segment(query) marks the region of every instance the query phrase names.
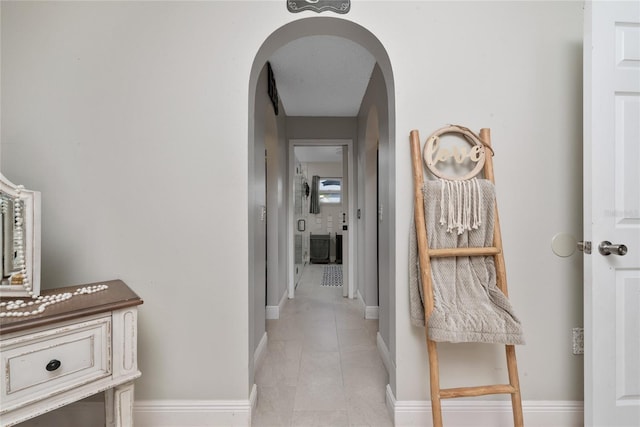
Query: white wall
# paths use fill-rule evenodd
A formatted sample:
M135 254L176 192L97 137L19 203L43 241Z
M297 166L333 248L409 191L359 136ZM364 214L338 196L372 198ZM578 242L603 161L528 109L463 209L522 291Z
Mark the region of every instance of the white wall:
M253 189L253 199L249 204L248 219L249 245L250 249L248 265L249 273L249 298L253 303L249 308L250 323L254 326L250 329L249 344L249 349L255 352L263 338L266 331L265 319L266 315L265 302L268 294L267 283L277 281L277 269L273 268L273 261L277 259L277 248L271 260L271 277L267 277L266 255L268 250L267 245L267 221L269 216L266 210L268 205L266 190L269 179L267 175L265 154L268 147L277 146L278 138L276 116L265 89L267 85L267 68L263 67L258 80L258 88L263 90L256 90L256 102L254 118L255 124L255 131L253 151L255 155L249 167L254 173L254 182L249 184ZM277 203L272 203L272 210L277 210ZM250 378L253 373L250 369Z
M146 300L140 315L140 365L144 375L137 383L137 399L246 399L249 393L249 331L248 216L253 176L246 135L252 135L250 80L254 58L264 40L281 25L316 14L289 14L280 2L215 1L211 2L2 2L2 172L13 181L43 192L43 288L121 277ZM388 190L394 202L384 213L393 226L389 241L391 279L396 291L389 297L396 314L390 335L397 362L397 400L426 400L428 390L423 330L410 326L408 313L407 242L412 200L408 139L410 129L419 129L423 138L444 124L458 123L474 129L492 127L498 195L512 302L524 323L528 344L518 350L524 400L573 400L582 398L582 359L571 354L571 328L582 324L581 260L555 258L549 247L551 237L559 230L581 235L581 86L582 4L575 2L413 2L360 1L342 19L356 22L375 34L386 49L393 68L395 123L390 123ZM482 383L503 372L502 351L471 345L443 349L443 377ZM476 362L490 366L486 372L475 366Z
M262 105L266 111L267 121L265 128L265 144L267 152L267 245L268 279L267 302L268 306L278 306L287 290L287 241L278 237L287 235L287 203L289 194L287 190L287 144L285 135L286 117L280 102L279 114L276 116L267 95L266 82L261 79L257 88L256 101L258 105L258 93L262 93L264 105ZM256 128L260 127L257 120ZM257 105L256 109L262 108Z
M378 172L377 158L379 145L384 152L389 145L389 129L388 120L389 112L387 90L383 76L377 64L373 69L369 84L361 105L358 117L359 122L358 133L358 155L360 187L358 207L361 211L361 217L358 221L360 240L360 264L359 287L366 306L379 306L379 330L384 341L388 347L392 347L390 333L393 323L391 319L395 312L390 303L389 292L393 291L393 286L389 279L389 260L384 255L388 246L389 233L385 223L389 221L385 213L385 206L389 206L388 175L388 161L383 158L381 168ZM378 200L378 175L380 175L380 200ZM380 273L380 290L378 290L378 269ZM382 205L382 216L379 216L379 205ZM384 253L377 262L378 252ZM378 237L378 226L380 230Z
M575 2L523 2L467 3L413 3L412 13L402 18L403 38L391 37L392 25L375 32L385 43L393 62L397 96L396 221L397 305L398 399L409 399L426 397L428 384L414 379L427 377L424 332L409 325L407 297L406 238L412 206L408 135L410 129L419 129L423 140L434 130L448 123L462 124L473 129L488 127L492 129L498 198L511 300L523 322L528 344L517 350L523 396L527 400L582 399L582 357L571 355L571 328L582 324L581 257L567 259L555 258L550 249L550 241L555 232L564 231L580 236L581 230L581 98L582 4ZM504 377L503 350L477 345L442 347L444 384L481 383ZM406 40L413 40L420 48L414 46Z
M247 124L248 74L254 55L273 24L251 25L259 35L233 41L240 54L229 48L227 35L237 31L238 12L248 12L246 3L238 8L235 3L177 3L19 2L2 5L2 170L10 179L43 192L42 283L45 288L117 278L125 280L146 301L140 311L139 357L143 378L135 384L137 399L246 399L249 393L247 195Z

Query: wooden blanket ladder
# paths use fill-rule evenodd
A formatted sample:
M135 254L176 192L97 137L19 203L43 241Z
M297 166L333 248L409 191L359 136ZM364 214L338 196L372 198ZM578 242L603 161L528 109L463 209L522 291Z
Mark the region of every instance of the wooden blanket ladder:
M422 188L424 184L423 165L419 133L414 129L410 134L414 187L414 214L416 225L420 276L423 289L425 318L428 319L434 308L434 300L432 288L431 259L437 257L482 256L494 256L497 285L506 296L508 296L505 264L502 247L502 241L498 215L497 202L495 209L493 247L429 249L424 210L424 200ZM450 388L440 388L440 382L437 343L428 338L428 328L425 328L430 372L430 391L432 407L433 427L442 427L443 423L442 417L441 400L462 397L473 397L496 394L510 394L511 398L514 426L519 427L524 425L515 349L515 345L506 345L506 360L508 371L509 384L496 384L481 386ZM487 155L484 164L484 178L495 184L493 165L491 155ZM491 151L490 129L482 128L479 135L481 143Z

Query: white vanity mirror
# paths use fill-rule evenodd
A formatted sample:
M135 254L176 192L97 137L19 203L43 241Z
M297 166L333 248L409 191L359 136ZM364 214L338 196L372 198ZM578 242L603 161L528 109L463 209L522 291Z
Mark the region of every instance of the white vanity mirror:
M0 264L1 281L0 286L0 297L37 297L40 292L40 193L35 191L27 190L22 186L13 184L0 173L0 244L2 248L2 260Z

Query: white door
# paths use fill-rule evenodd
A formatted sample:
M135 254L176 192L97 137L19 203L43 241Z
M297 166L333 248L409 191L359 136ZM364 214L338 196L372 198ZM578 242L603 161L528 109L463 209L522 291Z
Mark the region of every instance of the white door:
M585 289L584 309L585 345L585 426L640 426L640 2L634 1L618 2L596 1L586 3L585 14L584 66L584 155L584 224L585 240L592 242L592 253L584 257ZM611 255L602 255L597 247L604 241L627 246L627 253L623 255L624 248L611 247Z

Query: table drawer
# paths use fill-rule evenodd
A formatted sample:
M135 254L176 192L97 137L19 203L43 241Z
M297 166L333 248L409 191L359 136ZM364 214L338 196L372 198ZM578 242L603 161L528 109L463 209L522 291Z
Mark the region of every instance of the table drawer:
M111 337L111 317L102 317L94 320L68 324L4 340L0 345L1 358L4 376L1 387L1 412L11 409L13 403L19 401L21 405L95 380L110 375L111 371L110 351Z

